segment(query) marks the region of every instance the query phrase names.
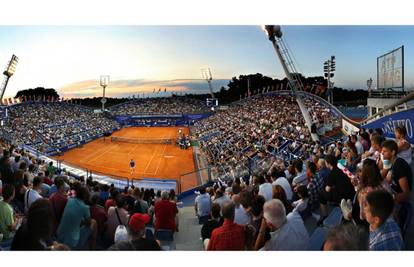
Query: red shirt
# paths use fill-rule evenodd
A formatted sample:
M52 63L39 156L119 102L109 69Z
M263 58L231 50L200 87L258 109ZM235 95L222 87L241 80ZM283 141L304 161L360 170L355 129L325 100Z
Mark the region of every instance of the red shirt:
M90 210L91 218L96 220L98 229L98 233L101 234L104 232L105 228L105 223L107 220L107 215L104 209L104 208L101 207L97 205L93 205L95 206L90 206Z
M156 221L155 219L155 229L170 229L174 232L176 230L175 221L175 217L178 212L178 210L175 203L173 203L168 200L161 200L156 203L154 209Z
M240 225L236 224L228 219L225 219L223 225L213 230L208 246L207 250L245 250L245 227Z
M55 183L48 177L43 177L43 183L47 184L47 185L51 186Z
M58 226L62 217L67 201L67 199L66 195L63 194L58 192L54 192L49 199L51 203L55 218L55 228L56 230Z
M104 207L106 212L107 212L109 208L113 206L114 207L116 207L116 204L114 200L113 199L110 199L106 200Z

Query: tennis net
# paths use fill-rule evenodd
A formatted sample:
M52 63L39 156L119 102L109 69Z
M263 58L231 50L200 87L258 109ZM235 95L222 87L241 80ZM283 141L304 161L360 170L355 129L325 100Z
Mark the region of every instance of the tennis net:
M169 138L137 138L117 137L111 137L111 141L114 142L123 142L127 143L144 144L172 144L173 142L173 140Z

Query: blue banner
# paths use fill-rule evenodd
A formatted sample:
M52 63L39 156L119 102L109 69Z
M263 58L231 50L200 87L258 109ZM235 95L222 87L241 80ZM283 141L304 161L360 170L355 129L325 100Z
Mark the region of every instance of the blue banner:
M407 133L407 137L409 142L414 145L413 127L412 126L414 122L414 108L399 112L386 116L367 124L361 126L366 129L373 129L380 128L383 130L384 134L387 138L395 138L394 130L398 126L405 126Z

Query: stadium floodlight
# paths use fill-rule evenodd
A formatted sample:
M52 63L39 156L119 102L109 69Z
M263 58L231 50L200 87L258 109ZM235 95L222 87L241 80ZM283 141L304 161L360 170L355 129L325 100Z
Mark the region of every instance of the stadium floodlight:
M13 55L6 69L3 74L9 77L11 77L15 72L18 61L18 57L14 55Z
M277 38L281 38L282 37L282 33L281 28L279 25L266 25L262 26L263 31L264 30L268 37L270 41L274 41L276 37Z
M5 78L1 87L0 90L0 102L2 102L1 100L2 100L10 77L14 75L18 61L18 57L17 56L13 54L11 59L8 64L4 72L3 73L4 76L5 74Z
M105 110L105 106L106 100L105 95L106 87L109 85L110 77L109 75L101 75L100 80L100 85L103 89L103 96L101 101L102 105L102 112L106 111Z
M312 120L300 94L297 92L304 90L303 84L289 52L286 44L282 37L283 36L281 26L277 25L263 25L262 28L271 42L273 46L281 64L287 78L289 82L289 86L293 94L296 98L298 104L302 114L311 134L313 141L317 141L320 139L316 133L312 133Z
M203 80L204 78L207 82L209 87L210 93L212 98L214 99L214 96L212 84L212 78L211 69L209 68L205 68L201 69Z
M336 67L335 56L330 56L332 57L328 60L324 62L324 77L328 78L327 79L327 84L328 98L328 102L332 104L333 104L333 92L332 88L334 83L329 80L334 77L334 73L336 69Z
M371 89L373 81L373 79L371 78L367 80L367 86L369 94L370 96L371 92Z

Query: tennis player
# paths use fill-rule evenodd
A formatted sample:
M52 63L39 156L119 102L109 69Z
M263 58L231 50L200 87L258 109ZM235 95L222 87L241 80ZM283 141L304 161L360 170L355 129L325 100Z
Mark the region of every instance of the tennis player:
M132 158L130 161L131 174L133 174L135 170L135 162Z

